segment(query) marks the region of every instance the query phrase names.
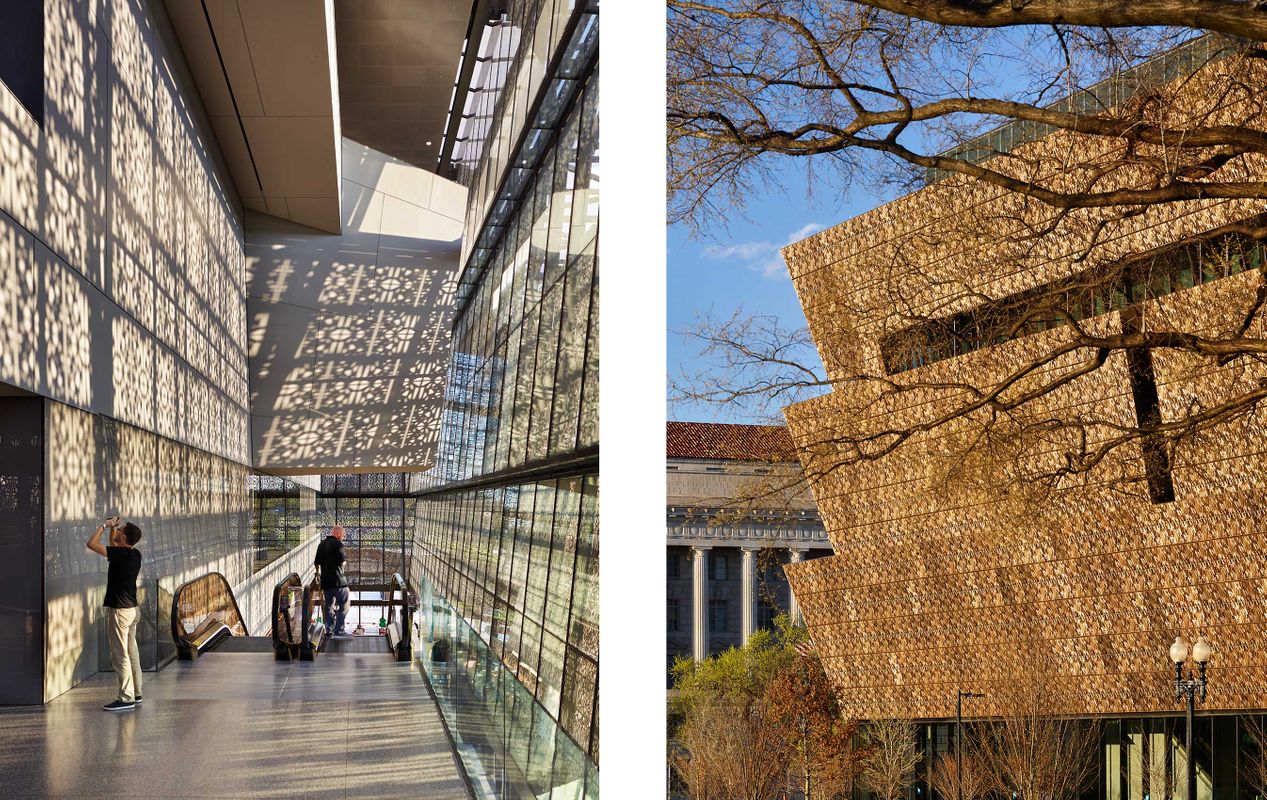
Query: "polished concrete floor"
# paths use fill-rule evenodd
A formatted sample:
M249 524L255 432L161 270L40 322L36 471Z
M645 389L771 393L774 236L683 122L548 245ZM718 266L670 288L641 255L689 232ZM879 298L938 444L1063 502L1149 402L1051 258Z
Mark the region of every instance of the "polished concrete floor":
M45 706L0 709L0 798L425 798L464 800L469 797L436 709L414 664L393 662L387 653L348 653L324 655L315 662L276 662L267 654L211 652L193 662L175 662L157 674L146 673L142 705L132 712L110 713L100 709L116 693L113 673L101 673Z

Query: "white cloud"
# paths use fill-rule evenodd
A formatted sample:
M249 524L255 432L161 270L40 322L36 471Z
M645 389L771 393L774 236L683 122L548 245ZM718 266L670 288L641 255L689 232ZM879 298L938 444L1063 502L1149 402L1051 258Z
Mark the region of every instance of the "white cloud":
M788 235L784 241L778 243L769 241L752 241L723 245L715 245L705 248L703 252L705 257L715 260L732 261L769 279L787 278L786 266L778 252L782 247L805 238L823 228L819 223L811 222Z
M816 222L811 222L789 235L787 242L785 244L790 244L808 237L812 234L822 230L822 226Z
M734 259L746 261L767 257L773 245L768 242L746 242L737 244L721 246L717 245L710 246L704 250L707 257L719 260L730 260Z

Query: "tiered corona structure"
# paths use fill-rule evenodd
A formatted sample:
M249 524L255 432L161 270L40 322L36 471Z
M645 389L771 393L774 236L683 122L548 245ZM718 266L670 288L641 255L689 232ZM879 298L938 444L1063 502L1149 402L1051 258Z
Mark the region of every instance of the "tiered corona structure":
M1092 470L1057 481L1040 502L1015 491L990 494L980 481L1050 471L1068 450L1057 436L954 471L948 464L980 421L969 416L924 431L921 427L963 400L966 385L986 387L1033 363L1020 388L1096 357L1086 347L1046 360L1072 333L1070 323L1040 324L940 352L933 348L896 358L894 344L929 320L973 320L1067 281L1068 312L1089 332L1112 334L1134 329L1226 332L1236 326L1263 283L1261 246L1219 233L1262 212L1260 204L1236 200L1179 202L1124 215L1121 208L1091 209L1058 218L1052 209L977 183L949 177L783 250L817 345L833 383L832 393L792 406L785 412L836 555L788 566L790 583L847 713L862 718L953 718L957 691L967 688L987 695L967 709L974 715L998 715L1004 685L1042 664L1061 712L1087 716L1176 712L1167 648L1177 634L1204 634L1214 646L1207 710L1243 711L1267 706L1267 491L1267 429L1258 413L1234 417L1169 452L1157 476L1139 441L1123 445ZM1164 423L1256 387L1267 375L1259 362L1241 358L1222 366L1172 349L1151 350L1151 397L1135 384L1141 369L1121 351L1020 410L1030 420L1095 418L1090 445L1109 441L1114 422L1131 429L1148 401ZM1213 62L1169 88L1197 114L1239 116L1259 111L1235 102L1213 109L1214 87L1261 84L1262 73L1233 60ZM1058 132L1014 148L1040 170L1067 155L1114 157L1111 146ZM858 460L843 442L863 435L914 429L912 437L886 457ZM1097 270L1117 270L1118 280L1080 294ZM1230 166L1237 174L1262 176L1260 160L1243 159ZM1140 289L1122 264L1148 264ZM1245 335L1264 335L1260 314ZM1130 182L1125 164L1109 186Z

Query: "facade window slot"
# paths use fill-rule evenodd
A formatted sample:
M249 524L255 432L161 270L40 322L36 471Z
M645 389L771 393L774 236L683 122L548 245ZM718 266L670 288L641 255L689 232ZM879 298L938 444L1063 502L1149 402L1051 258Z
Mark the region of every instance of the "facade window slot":
M1146 432L1141 441L1141 447L1149 498L1155 504L1174 502L1175 496L1170 463L1163 436L1155 433L1146 433L1162 423L1159 399L1150 349L1139 349L1126 351L1131 389L1138 427ZM1123 328L1127 331L1138 330L1140 315L1137 308L1123 315Z
M1094 267L1065 279L986 303L968 312L931 320L888 334L881 339L881 354L886 372L891 375L1062 326L1067 322L1061 312L1079 321L1247 271L1261 269L1267 261L1267 246L1237 232L1193 241L1137 257L1120 264ZM1052 309L1050 314L1038 313L1040 309ZM1257 225L1264 219L1247 221Z
M44 0L6 0L0 8L0 80L42 128L44 121Z

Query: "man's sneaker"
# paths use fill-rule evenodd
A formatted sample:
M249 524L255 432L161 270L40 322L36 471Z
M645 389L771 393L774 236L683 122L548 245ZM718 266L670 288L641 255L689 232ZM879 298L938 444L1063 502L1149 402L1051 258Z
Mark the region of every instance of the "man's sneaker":
M142 696L138 694L138 695L135 696L134 703L138 705L142 703Z
M133 710L135 707L135 703L129 703L117 699L103 706L103 710L119 712Z

